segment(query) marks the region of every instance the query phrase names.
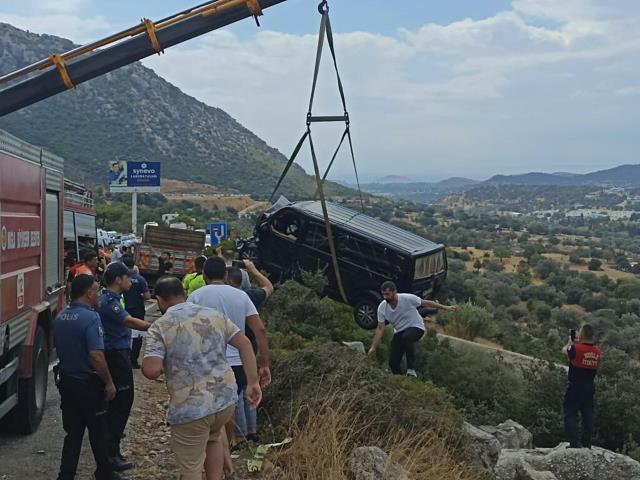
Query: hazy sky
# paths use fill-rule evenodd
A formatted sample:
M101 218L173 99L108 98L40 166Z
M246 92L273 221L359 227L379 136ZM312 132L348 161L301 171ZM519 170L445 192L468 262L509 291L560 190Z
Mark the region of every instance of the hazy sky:
M337 52L348 101L359 167L366 180L393 173L433 181L453 175L485 178L496 173L515 173L529 171L589 171L627 163L639 163L640 65L640 0L468 0L446 1L420 0L330 0ZM168 50L166 54L145 60L145 64L189 94L209 104L222 108L287 156L304 128L318 24L317 0L291 0L266 10L260 30L249 20ZM87 0L1 0L0 20L40 33L57 34L81 43L134 24L142 17L157 19L196 4L186 0L91 1ZM333 76L326 61L320 79L321 87L315 114L339 114L341 110ZM334 125L318 132L319 149L326 161L341 130ZM351 173L346 155L334 169L334 176L349 180ZM308 169L308 158L300 161Z

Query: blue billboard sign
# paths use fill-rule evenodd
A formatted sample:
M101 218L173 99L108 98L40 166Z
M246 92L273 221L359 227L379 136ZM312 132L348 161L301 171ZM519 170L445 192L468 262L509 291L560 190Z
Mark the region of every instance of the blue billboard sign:
M109 165L108 183L109 183L110 192L160 192L161 162L113 161Z
M221 240L228 237L228 228L226 222L212 222L210 225L210 238L211 246L216 246L220 244Z

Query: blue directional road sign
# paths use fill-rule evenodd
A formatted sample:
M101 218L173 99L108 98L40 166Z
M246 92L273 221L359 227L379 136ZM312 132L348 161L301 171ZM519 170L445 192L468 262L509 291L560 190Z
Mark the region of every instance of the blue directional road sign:
M210 237L211 245L215 246L219 245L222 239L227 238L228 234L228 228L226 222L212 222L210 225Z

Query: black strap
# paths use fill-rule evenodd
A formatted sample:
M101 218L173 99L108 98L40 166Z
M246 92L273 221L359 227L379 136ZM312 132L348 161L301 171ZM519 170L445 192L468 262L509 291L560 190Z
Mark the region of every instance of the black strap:
M345 115L347 115L346 101L343 87L338 69L331 26L328 14L328 7L327 10L323 15L323 19L326 17L326 32L327 40L329 45L338 82L338 86ZM347 118L347 124L349 123Z
M305 140L309 134L309 130L307 129L300 139L288 161L283 171L280 176L276 185L269 199L269 203L271 203L276 193L285 177L298 154Z
M326 204L323 187L323 183L320 176L319 168L311 133L309 128L308 130L308 134L311 153L319 196L323 214L332 262L336 278L338 289L342 298L345 303L349 303L349 301L344 290L337 256L337 252L334 238Z
M322 57L322 53L324 42L328 15L323 13L320 26L315 65L312 86L308 110L308 119L311 115L319 71L320 62Z
M336 149L322 177L322 181L324 182L325 181L330 170L338 154L346 136L349 130L347 126L344 132ZM316 194L317 196L317 191Z
M359 196L361 207L362 212L365 212L364 204L361 187L360 185L359 178L354 152L352 140L350 130L347 126L346 132L347 130L347 135L349 144L350 152L354 169L356 180Z
M271 204L276 193L303 145L304 141L308 138L310 147L317 189L316 194L320 200L332 262L336 278L337 287L344 302L349 303L344 289L339 267L336 246L329 217L323 185L346 137L348 141L357 183L362 211L364 212L364 205L355 158L350 130L350 125L343 85L339 74L331 25L328 14L329 9L326 0L322 0L318 8L322 16L320 25L316 57L307 117L307 129L300 139L286 165L269 200ZM328 42L338 83L338 87L344 112L344 116L313 116L312 111L325 37ZM333 121L345 121L345 130L327 168L321 178L316 153L311 134L310 123L321 122L330 122Z

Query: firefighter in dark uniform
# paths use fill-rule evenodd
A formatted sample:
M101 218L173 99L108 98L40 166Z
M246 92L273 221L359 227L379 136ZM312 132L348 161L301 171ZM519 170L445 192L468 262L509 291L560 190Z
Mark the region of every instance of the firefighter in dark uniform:
M58 315L53 324L54 341L59 359L59 363L56 369L61 400L63 427L66 433L64 441L59 475L57 480L73 480L75 476L83 441L85 428L88 429L91 446L97 467L95 477L99 480L117 480L122 478L114 472L108 458L107 435L107 415L108 401L115 397L116 390L105 359L104 352L103 331L99 316L94 309L98 304L99 287L93 276L84 274L75 277L71 283L70 295L72 303Z
M563 354L567 355L570 362L568 377L568 386L564 402L564 422L565 434L569 441L569 448L590 448L593 425L594 396L595 390L594 380L602 358L601 350L594 343L594 328L586 323L581 329L576 340L571 335L567 344L563 349ZM578 412L582 419L582 434L580 435L578 425Z
M123 471L133 468L133 463L127 461L121 454L120 445L132 406L134 397L133 373L130 356L131 352L131 329L145 331L149 328L150 324L141 319L134 318L122 307L121 294L132 286L128 270L124 264L118 262L110 265L105 271L104 279L108 289L99 297L98 312L100 316L104 330L105 357L116 388L116 397L109 402L107 418L109 430L109 459L115 471Z

